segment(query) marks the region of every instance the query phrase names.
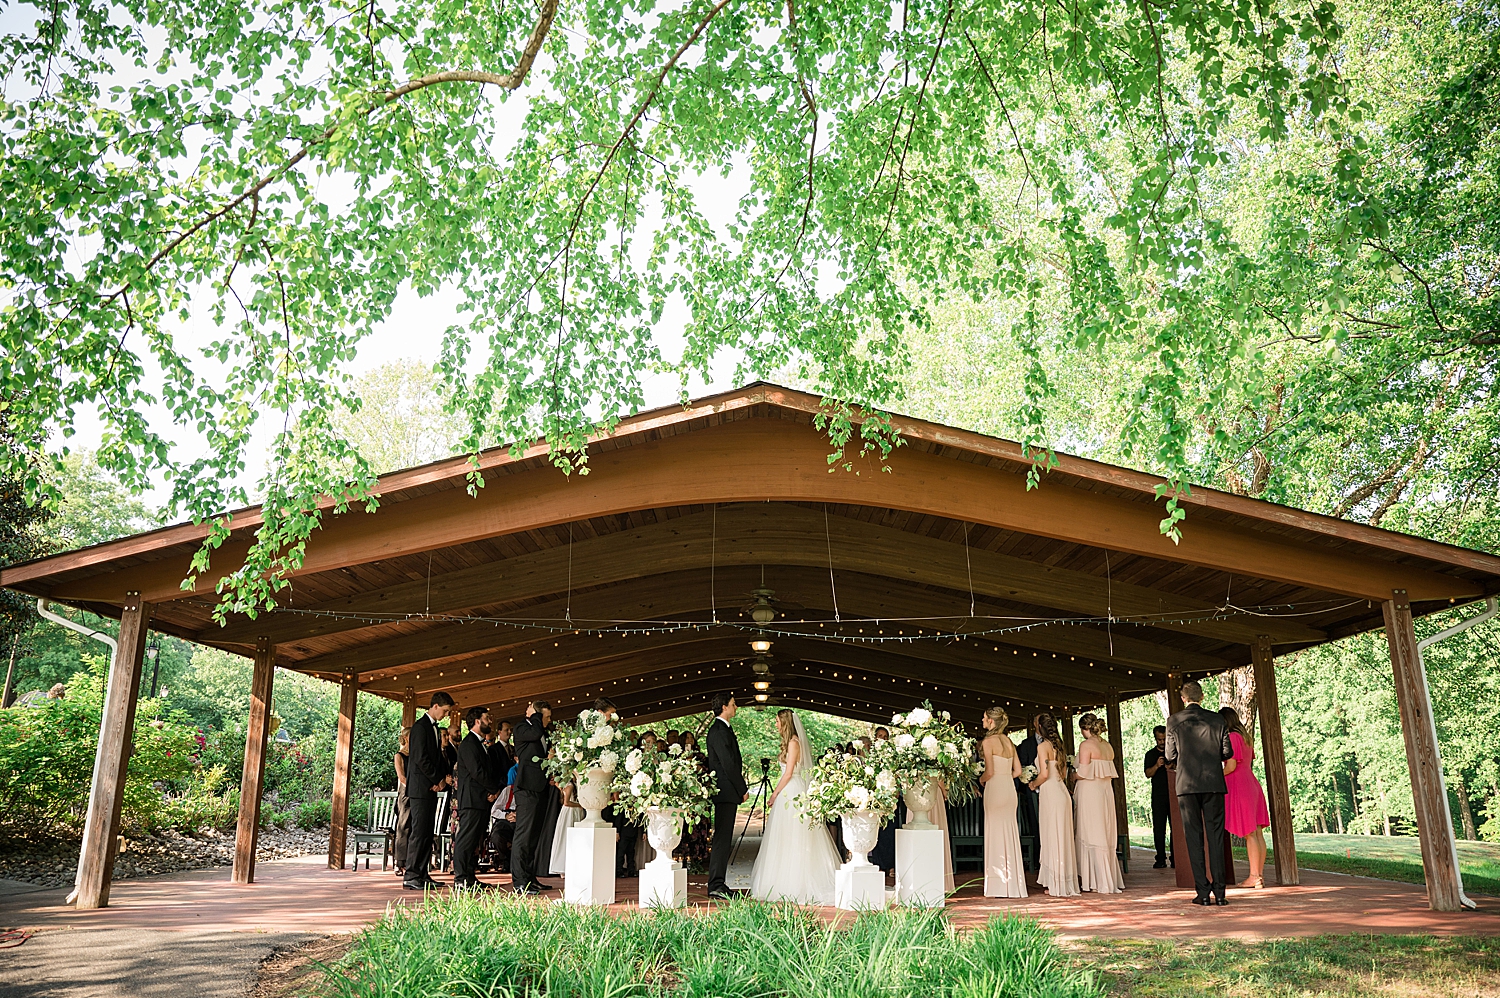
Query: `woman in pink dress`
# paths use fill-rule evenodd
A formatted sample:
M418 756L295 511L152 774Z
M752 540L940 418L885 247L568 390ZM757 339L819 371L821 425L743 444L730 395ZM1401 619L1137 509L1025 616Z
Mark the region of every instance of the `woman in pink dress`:
M1262 830L1270 825L1270 821L1265 794L1253 771L1254 753L1240 718L1232 707L1224 707L1219 711L1230 731L1230 739L1234 752L1233 759L1225 764L1225 779L1227 790L1225 805L1225 828L1229 833L1245 839L1249 870L1249 876L1243 887L1263 888L1263 871L1267 850Z

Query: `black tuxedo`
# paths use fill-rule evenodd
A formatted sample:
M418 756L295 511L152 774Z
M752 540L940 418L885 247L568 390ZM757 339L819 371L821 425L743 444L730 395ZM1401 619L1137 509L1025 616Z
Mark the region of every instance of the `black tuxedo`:
M440 734L430 715L424 712L415 719L410 732L406 790L410 816L406 854L403 858L404 878L408 883L419 884L428 878L436 816L437 794L432 788L442 782L449 774L448 764L440 745Z
M510 749L503 743L496 741L486 747L496 780L501 788L509 783L508 776L513 760Z
M1014 781L1017 795L1017 818L1019 834L1024 838L1030 839L1035 848L1024 851L1026 868L1035 873L1039 868L1039 808L1037 792L1031 789L1026 781L1016 777ZM1030 734L1017 745L1017 757L1022 768L1036 765L1038 745L1035 735Z
M454 845L454 884L472 884L475 880L476 853L487 829L491 803L489 797L499 791L501 784L496 780L490 755L481 738L472 731L459 743L457 770L458 831Z
M707 766L716 779L717 791L713 797L714 813L707 891L710 895L727 891L726 878L732 844L734 823L738 805L745 799L747 788L743 773L743 764L737 738L731 725L720 717L711 722L705 737Z
M516 819L512 844L511 867L512 883L518 889L536 886L538 849L546 819L547 791L550 785L541 764L547 755L547 731L539 712L517 722L513 735L517 772L515 784L515 809Z
M1228 729L1221 716L1196 704L1189 704L1166 722L1166 760L1173 766L1183 831L1198 897L1206 898L1211 890L1222 900L1225 890L1225 839L1224 814L1226 787L1222 767L1223 761L1234 757ZM1207 842L1208 868L1205 872L1205 836ZM1211 886L1206 873L1213 875Z

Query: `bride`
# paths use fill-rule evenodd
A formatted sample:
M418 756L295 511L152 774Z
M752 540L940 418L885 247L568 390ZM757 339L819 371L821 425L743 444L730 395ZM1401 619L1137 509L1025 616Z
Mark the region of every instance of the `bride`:
M781 777L767 805L767 815L760 848L751 871L751 896L761 900L784 900L807 904L827 905L834 903L835 873L839 861L827 829L820 823L809 823L801 812L798 799L807 787L805 773L814 763L807 737L800 720L791 709L781 709L776 717L781 744Z

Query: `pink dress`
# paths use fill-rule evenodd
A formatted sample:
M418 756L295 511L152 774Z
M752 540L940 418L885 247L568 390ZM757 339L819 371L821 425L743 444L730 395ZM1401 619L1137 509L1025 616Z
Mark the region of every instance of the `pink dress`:
M1226 775L1227 795L1225 805L1225 827L1229 833L1242 838L1270 825L1270 821L1266 799L1262 788L1252 769L1252 757L1242 737L1236 732L1231 732L1230 737L1236 763L1235 771Z

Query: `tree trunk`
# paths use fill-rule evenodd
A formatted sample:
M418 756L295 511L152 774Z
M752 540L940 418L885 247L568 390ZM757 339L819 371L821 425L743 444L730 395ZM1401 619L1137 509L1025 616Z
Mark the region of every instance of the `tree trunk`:
M1458 799L1461 819L1465 839L1469 841L1477 841L1478 837L1475 822L1466 787L1460 778L1454 781L1454 788Z

